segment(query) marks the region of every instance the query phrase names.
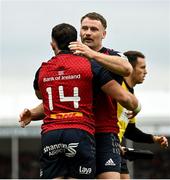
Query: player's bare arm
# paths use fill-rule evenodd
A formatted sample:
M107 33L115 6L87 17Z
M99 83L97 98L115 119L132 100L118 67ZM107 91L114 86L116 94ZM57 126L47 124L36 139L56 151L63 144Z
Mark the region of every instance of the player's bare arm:
M132 71L132 67L131 65L125 57L116 56L103 54L104 53L97 52L93 50L86 45L80 42L71 42L69 47L73 52L74 50L74 54L81 54L87 56L88 58L92 58L96 60L99 63L112 72L113 72L119 75L124 76L129 76Z
M139 102L135 96L129 92L128 92L125 90L124 89L121 85L114 80L112 80L110 81L103 86L102 85L102 90L108 95L112 98L114 99L124 107L129 110L133 111L136 115L140 110L139 109Z
M44 110L42 102L41 104L40 104L34 108L30 109L25 109L20 113L19 118L19 122L21 127L23 128L29 124L32 122L30 121L41 120L43 119L45 115L44 114Z

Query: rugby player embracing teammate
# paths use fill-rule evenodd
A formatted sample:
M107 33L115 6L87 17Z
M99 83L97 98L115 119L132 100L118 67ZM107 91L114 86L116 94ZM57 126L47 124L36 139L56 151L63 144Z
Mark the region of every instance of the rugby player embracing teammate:
M112 90L106 95L101 91L98 93L96 93L95 102L95 110L94 108L96 123L96 143L97 173L97 178L120 178L120 158L119 141L117 135L119 131L117 124L117 101L123 106L128 109L134 110L134 115L139 112L140 109L139 104L133 107L131 102L132 94L123 90L123 89L116 81L121 81L121 77L118 75L124 75L128 76L131 70L128 61L120 59L118 52L102 47L102 41L106 34L106 20L100 14L94 13L89 13L81 19L81 27L80 34L82 42L87 45L84 45L78 42L71 43L70 49L74 50L78 50L74 52L83 54L91 58L95 58L98 62L113 72L110 76L113 78L112 83L107 87L107 91ZM31 110L32 111L27 110L21 113L20 120L21 126L24 126L30 123L30 119L37 119L37 115L43 115L43 106L41 105ZM110 54L112 56L104 55L106 54ZM102 68L102 66L99 67Z

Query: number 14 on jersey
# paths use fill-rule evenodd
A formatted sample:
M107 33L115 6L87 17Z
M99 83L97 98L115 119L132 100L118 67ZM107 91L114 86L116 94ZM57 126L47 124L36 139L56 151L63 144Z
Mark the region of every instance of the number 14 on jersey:
M58 89L59 94L59 98L60 102L73 102L73 105L76 110L79 106L79 104L80 98L78 94L79 90L78 87L74 87L73 90L73 96L64 96L64 88L63 86L59 86ZM46 90L47 94L48 92L49 109L52 110L53 110L53 100L52 93L52 89L51 87L47 87Z

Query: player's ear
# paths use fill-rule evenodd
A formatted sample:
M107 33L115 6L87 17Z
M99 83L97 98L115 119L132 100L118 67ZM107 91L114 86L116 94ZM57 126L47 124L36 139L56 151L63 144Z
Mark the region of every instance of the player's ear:
M102 39L104 39L106 35L106 31L103 31L103 34Z
M51 42L50 44L53 50L55 50L55 46L54 42Z

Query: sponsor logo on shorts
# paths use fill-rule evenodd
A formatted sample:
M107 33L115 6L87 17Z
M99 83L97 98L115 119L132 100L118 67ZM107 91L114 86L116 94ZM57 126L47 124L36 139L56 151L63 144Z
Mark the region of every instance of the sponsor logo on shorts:
M64 154L68 157L74 157L77 152L76 149L75 151L76 146L77 148L79 143L75 143L65 144L59 143L61 144L56 144L48 146L45 146L43 150L45 155L46 152L47 154L48 152L49 156L57 155L59 153L66 153Z
M64 154L68 157L72 157L75 156L76 152L77 153L75 149L73 149L77 147L79 143L71 143L70 144L69 143L67 148L68 152Z
M115 166L116 165L112 159L110 158L107 162L106 160L105 166Z
M40 169L40 177L44 176L43 175L43 171L44 170Z
M91 174L92 170L92 168L89 168L80 166L79 169L79 173L82 174Z

